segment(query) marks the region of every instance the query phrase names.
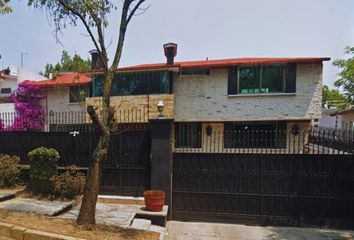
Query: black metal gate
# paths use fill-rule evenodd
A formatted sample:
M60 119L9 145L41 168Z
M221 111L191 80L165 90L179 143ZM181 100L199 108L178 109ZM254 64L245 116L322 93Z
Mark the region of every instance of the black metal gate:
M113 135L110 150L104 164L101 186L101 194L108 194L135 195L142 195L143 191L150 188L150 170L151 136L148 124L140 124L140 127L136 125L132 128L126 127L120 130L118 134ZM21 160L21 164L28 164L27 155L29 151L41 146L55 148L60 154L59 167L66 167L73 164L83 169L88 169L91 157L94 150L98 143L99 138L99 134L95 132L70 132L0 132L0 153L16 155L20 156Z
M233 222L247 224L274 225L307 226L322 226L340 228L354 228L354 160L353 155L267 154L238 154L216 153L173 153L173 160L172 219L225 222Z

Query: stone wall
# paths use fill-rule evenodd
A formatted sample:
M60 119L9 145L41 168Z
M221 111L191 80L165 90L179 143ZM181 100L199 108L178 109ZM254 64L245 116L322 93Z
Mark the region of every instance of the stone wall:
M118 122L148 122L149 119L156 119L159 114L156 107L159 101L162 100L165 106L163 113L164 117L173 119L174 115L174 94L163 94L159 95L157 94L155 95L148 95L126 96L115 96L111 97L111 104L115 109L115 117ZM102 105L102 97L96 97L92 98L86 98L86 106L91 105L100 108Z
M202 76L190 76L176 77L174 81L175 109L175 121L252 121L275 120L294 120L313 119L320 118L321 110L322 63L314 63L310 64L297 64L297 71L296 94L272 94L260 96L255 95L251 96L244 95L228 96L227 91L228 77L228 73L227 69L218 69L210 71L210 75Z

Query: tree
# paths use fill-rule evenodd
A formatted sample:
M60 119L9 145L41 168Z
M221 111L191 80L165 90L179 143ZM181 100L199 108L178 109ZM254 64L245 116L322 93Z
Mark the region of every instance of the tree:
M97 146L93 154L86 185L78 218L77 223L87 228L93 227L95 223L95 210L102 172L102 163L107 155L110 144L110 140L114 121L114 112L110 104L110 93L113 77L118 68L120 61L126 33L128 25L133 17L139 11L145 11L141 8L145 0L123 0L121 9L120 24L118 31L118 39L113 59L110 64L107 56L107 47L104 36L104 31L108 24L108 16L110 12L116 8L115 1L103 0L29 0L29 4L38 7L45 7L52 17L57 32L63 29L67 24L76 25L79 21L83 24L90 38L101 58L104 66L102 70L104 75L102 105L102 109L99 115L93 106L88 106L87 111L96 127L100 132L100 138Z
M349 57L348 59L338 59L334 61L333 65L341 69L341 71L338 75L339 79L336 80L334 85L343 89L344 93L347 98L351 103L352 104L354 104L354 47L349 47L349 46L345 48L345 54L350 56Z
M322 88L322 96L323 94L322 101L322 106L333 107L335 107L339 109L344 109L349 106L349 102L347 98L343 94L338 91L340 90L333 89L329 89L329 87L325 85Z
M64 50L62 53L61 61L55 64L56 65L50 64L46 64L44 72L44 77L49 77L51 73L55 76L56 75L61 72L75 72L85 70L90 70L91 68L91 62L89 59L85 60L80 57L80 56L76 54L72 57L68 54L68 52Z
M12 10L10 6L7 4L11 1L9 0L0 0L0 15L5 14L12 12Z

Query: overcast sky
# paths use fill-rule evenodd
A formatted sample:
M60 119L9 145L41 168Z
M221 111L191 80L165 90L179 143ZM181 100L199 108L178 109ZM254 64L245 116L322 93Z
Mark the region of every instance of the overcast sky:
M121 63L122 66L165 61L161 44L168 42L174 42L178 44L177 61L191 60L231 58L244 57L285 57L328 56L334 59L343 57L343 48L349 45L354 46L354 0L348 0L209 0L147 0L149 8L145 14L135 17L129 25ZM44 69L45 63L56 63L60 58L62 50L67 50L70 54L77 53L85 58L89 57L88 51L94 47L82 26L70 27L63 31L60 37L61 45L57 43L53 35L53 27L45 11L34 10L26 6L26 1L13 0L12 6L14 11L11 15L0 16L0 53L3 57L0 61L0 67L6 67L10 65L20 65L21 52L27 52L24 58L24 65L26 69L38 72ZM106 32L106 40L111 43L109 50L111 58L115 47L119 22L119 12L115 12L110 18L110 26ZM331 61L324 64L324 82L329 85L333 84L337 70L331 66Z

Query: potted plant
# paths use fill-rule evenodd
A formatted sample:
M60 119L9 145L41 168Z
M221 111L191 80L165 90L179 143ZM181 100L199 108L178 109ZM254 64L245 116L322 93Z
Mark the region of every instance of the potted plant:
M144 192L144 197L145 203L147 210L152 211L156 211L154 212L160 211L164 208L163 207L165 199L165 194L163 191L157 190L149 190Z

